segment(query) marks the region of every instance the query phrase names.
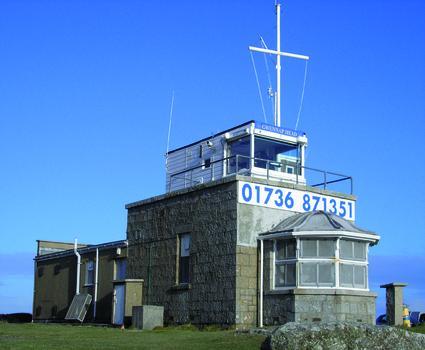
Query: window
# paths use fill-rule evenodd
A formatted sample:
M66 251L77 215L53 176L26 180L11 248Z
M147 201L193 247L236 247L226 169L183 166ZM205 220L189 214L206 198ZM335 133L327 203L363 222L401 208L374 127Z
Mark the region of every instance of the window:
M115 262L115 280L124 280L126 277L126 259L117 259Z
M365 289L367 287L366 283L367 279L367 270L365 265L360 265L340 263L340 285L341 287Z
M180 284L189 283L190 281L190 252L191 238L190 234L181 234L179 237L179 270L178 281Z
M255 161L255 167L266 168L267 166L267 161L269 161L269 169L272 170L294 173L295 167L300 160L298 146L278 141L268 139L256 136L254 144L254 157L261 159Z
M331 258L335 257L336 242L335 240L325 239L318 240L312 239L302 239L301 242L301 258Z
M84 265L86 266L85 281L85 285L92 285L94 282L94 262L91 260L90 260Z
M367 243L358 241L356 241L341 239L340 242L340 258L344 260L353 260L366 261L366 251Z
M203 169L205 169L210 168L211 164L211 158L208 158L204 160L203 163Z
M230 174L238 172L244 169L250 169L250 136L246 136L230 142L228 144L228 148L227 157L230 157L227 162L227 173Z
M334 263L328 262L301 262L300 265L300 285L304 286L325 287L335 287L335 268Z
M275 280L274 278L275 287L290 287L296 285L296 264L294 260L296 257L296 241L293 239L288 239L286 240L279 240L275 241Z

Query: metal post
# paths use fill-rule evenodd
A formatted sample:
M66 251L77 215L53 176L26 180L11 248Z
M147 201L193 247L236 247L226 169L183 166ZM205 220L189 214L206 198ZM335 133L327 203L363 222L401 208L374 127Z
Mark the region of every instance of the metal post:
M277 93L276 91L277 106L276 111L277 109L277 115L276 126L280 127L281 123L281 69L281 59L280 55L277 55L276 72L277 70ZM277 20L277 51L280 52L280 4L278 0L276 4Z
M267 180L269 180L269 161L267 161L266 164L267 176Z
M239 156L238 153L235 157L236 163L236 167L235 168L236 172L234 173L238 174L239 169L238 168Z
M324 189L326 189L327 183L327 173L325 170L324 175Z

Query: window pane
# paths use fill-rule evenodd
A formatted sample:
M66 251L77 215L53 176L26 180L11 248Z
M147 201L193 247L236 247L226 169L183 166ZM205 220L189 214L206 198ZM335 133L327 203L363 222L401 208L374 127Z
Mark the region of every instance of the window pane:
M182 234L180 237L180 256L183 257L189 256L190 250L190 234Z
M301 263L301 270L300 274L301 284L304 285L316 285L317 283L317 264L315 263Z
M235 173L237 168L238 171L244 169L249 169L250 167L249 163L250 151L250 136L248 136L229 142L228 147L228 157L234 157L228 160L228 166L227 172L228 174ZM242 157L238 157L237 166L236 165L236 155L240 155Z
M354 258L360 260L366 260L366 243L362 242L354 242Z
M335 241L333 240L319 240L319 256L322 257L334 257L335 255Z
M180 267L179 271L180 273L179 278L180 276L179 282L182 283L188 283L190 282L189 273L189 256L185 257L181 257L179 263Z
M316 257L317 255L317 241L315 240L303 240L301 241L302 245L302 257Z
M275 272L275 287L283 287L285 284L285 265L281 264L283 265L276 265Z
M287 278L286 285L289 286L295 286L296 278L296 264L287 264Z
M122 280L126 278L126 259L120 259L116 260L116 275L115 279L120 280Z
M352 259L353 257L353 245L352 247L353 242L348 240L342 240L341 238L340 243L340 258L345 259Z
M285 245L283 240L279 240L277 241L276 242L276 260L281 260L285 259Z
M276 260L281 260L291 258L295 258L296 247L296 243L295 240L279 240L277 241L276 242Z
M334 264L330 263L325 263L327 264L319 264L319 285L332 286L334 286L335 282L335 275Z
M354 284L356 288L366 288L366 267L364 266L354 266Z
M299 158L297 145L293 145L279 141L271 140L263 138L257 136L256 135L254 145L255 148L253 157L271 161L269 164L271 170L282 171L286 172L286 166L292 166L292 172L296 163ZM257 160L255 162L255 166L258 167L266 168L267 161Z
M294 240L288 240L287 243L287 258L295 258L296 256L296 241Z
M344 264L340 264L340 285L346 287L353 287L353 266L351 265Z

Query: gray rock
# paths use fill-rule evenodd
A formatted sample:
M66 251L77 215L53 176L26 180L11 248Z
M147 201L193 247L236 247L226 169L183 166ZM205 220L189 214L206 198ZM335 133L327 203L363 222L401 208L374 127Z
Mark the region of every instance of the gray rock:
M298 323L290 322L278 328L270 334L262 347L263 350L367 350L371 349L378 350L385 350L389 349L402 350L421 350L425 349L425 338L423 335L414 333L398 328L386 326L376 326L360 323L339 322L319 323Z

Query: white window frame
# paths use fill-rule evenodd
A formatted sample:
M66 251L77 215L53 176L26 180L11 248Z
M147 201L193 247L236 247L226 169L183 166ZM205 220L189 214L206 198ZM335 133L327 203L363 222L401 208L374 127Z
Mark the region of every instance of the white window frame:
M271 273L271 284L272 290L278 291L291 290L296 288L303 289L333 289L331 290L341 289L363 291L369 291L369 255L369 247L370 243L361 239L349 239L349 240L367 243L365 249L366 256L366 260L354 260L340 259L340 240L346 238L337 237L335 244L335 257L329 258L313 257L305 258L301 258L301 242L302 238L297 237L273 238L272 270ZM322 286L318 285L314 286L301 285L301 280L300 275L301 271L300 264L309 262L314 263L332 263L334 266L334 272L335 276L334 281L334 286ZM365 268L365 288L351 287L341 286L340 275L340 264L364 266ZM295 263L296 282L294 286L283 286L285 287L276 286L276 264L280 263ZM277 240L294 239L296 240L296 251L295 258L284 259L280 260L276 259L277 253ZM321 239L335 239L332 237L324 237ZM312 238L318 240L321 238ZM353 275L353 282L354 280L354 273Z

